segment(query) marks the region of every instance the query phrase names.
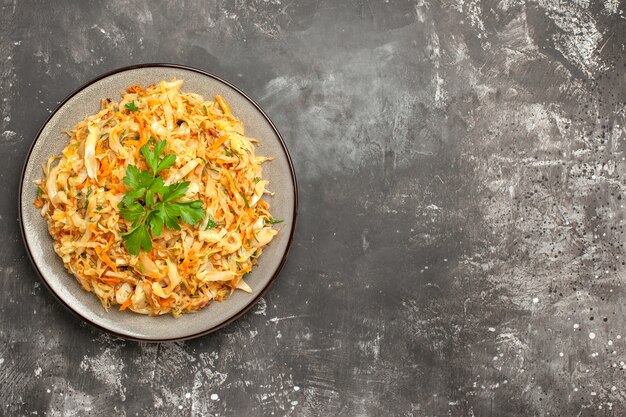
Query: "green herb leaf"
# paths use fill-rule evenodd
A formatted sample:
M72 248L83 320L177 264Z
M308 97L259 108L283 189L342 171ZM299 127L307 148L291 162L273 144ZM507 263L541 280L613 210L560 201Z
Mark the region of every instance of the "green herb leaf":
M176 156L172 154L168 154L158 163L157 170L157 174L163 170L170 168L175 162L176 158Z
M284 220L272 218L268 218L270 219L266 219L265 222L269 224L281 223L285 221Z
M170 185L165 193L163 193L163 202L167 202L175 200L184 196L191 182L181 182Z
M122 200L118 205L119 208L125 207L131 205L134 201L138 199L143 198L146 191L146 188L142 187L140 188L131 190L127 192L124 196Z
M41 187L38 187L37 192L38 196L42 196L43 195L43 191Z
M135 104L134 101L130 101L132 102L125 104L124 108L130 111L134 111L138 110L138 108Z
M228 157L232 156L231 155L230 151L227 149L225 151L225 155Z
M150 138L150 144L154 144L153 149L149 148L148 144L142 146L141 152L145 159L153 175L157 175L157 169L159 161L160 156L165 147L166 143L165 141L161 141L155 142L151 136Z
M175 163L176 157L174 154L168 154L161 158L161 155L166 145L166 141L155 141L151 136L150 141L154 144L154 148L152 149L146 145L142 146L141 151L149 166L154 176L158 175L163 170L171 167Z
M198 200L194 201L176 202L165 205L165 211L168 217L180 218L184 222L190 224L197 224L198 221L204 218L205 213L202 202Z
M141 249L147 252L151 251L152 247L152 241L148 230L144 223L136 227L130 232L122 235L125 240L125 245L131 255L138 255Z
M164 224L164 220L163 217L159 211L153 210L148 216L147 221L150 227L151 233L152 231L153 236L157 237L161 235Z
M203 105L204 112L206 116L208 116L208 112L206 106L207 105Z
M126 220L130 221L134 223L141 219L144 214L144 208L140 203L135 202L125 207L120 209L120 216Z
M143 170L139 170L135 165L129 165L126 170L126 175L124 178L124 183L129 187L134 189L145 188L147 189L153 181L154 177L149 171Z
M155 202L155 194L160 194L162 195L168 191L169 187L165 186L162 177L156 177L152 182L148 188L145 199L146 206L151 207Z
M100 211L104 208L101 206L97 206L96 210L99 211Z

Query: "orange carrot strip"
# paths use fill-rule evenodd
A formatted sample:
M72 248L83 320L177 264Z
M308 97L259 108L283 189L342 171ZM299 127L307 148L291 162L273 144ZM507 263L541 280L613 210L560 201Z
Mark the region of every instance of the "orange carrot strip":
M147 143L149 139L149 135L146 134L144 125L143 121L139 121L140 138L139 142L136 146L135 152L135 156L138 156L140 152L143 145Z
M132 301L132 297L130 297L120 306L119 311L123 311L128 307L131 305Z
M227 135L221 135L216 141L209 149L211 150L215 150L225 142L227 138Z
M99 256L113 271L117 272L117 267L115 263L110 259L106 253L100 253Z
M225 101L222 96L217 95L216 97L216 101L222 110L225 115L229 115L231 112L231 110L227 103Z

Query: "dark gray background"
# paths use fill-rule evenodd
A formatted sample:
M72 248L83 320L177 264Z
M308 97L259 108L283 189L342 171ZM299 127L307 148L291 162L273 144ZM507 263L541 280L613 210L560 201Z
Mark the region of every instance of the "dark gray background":
M625 116L625 4L617 0L498 0L281 1L134 2L4 1L0 15L1 164L0 239L0 406L2 415L101 416L297 415L380 416L618 416L626 414L626 342L624 266ZM300 185L300 220L292 252L280 277L258 306L226 329L190 342L157 345L123 341L88 327L62 308L42 286L28 260L19 232L16 200L21 166L36 132L55 105L83 82L122 65L160 61L187 64L222 75L258 100L281 130L292 154Z

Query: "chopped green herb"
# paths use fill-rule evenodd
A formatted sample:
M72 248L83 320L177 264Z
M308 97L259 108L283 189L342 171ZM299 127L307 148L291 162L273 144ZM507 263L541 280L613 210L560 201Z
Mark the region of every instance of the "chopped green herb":
M101 211L103 207L101 206L97 206L96 210L99 211Z
M256 177L253 179L254 183L258 183L261 179L260 177Z
M231 151L230 153L228 149L225 150L225 155L228 157L232 156L231 155Z
M282 223L284 220L272 218L268 218L270 219L266 219L265 222L269 224Z
M206 106L207 105L203 105L204 112L206 116L208 116L208 112Z
M92 190L91 185L88 189L85 200L85 203L84 208L87 209L89 202L89 198L92 192Z
M225 222L215 222L211 215L210 216L206 226L205 230L209 230L214 228L217 226L224 226L225 224Z
M216 225L216 223L211 219L209 219L205 230L208 230L213 229Z
M134 111L138 110L138 108L135 104L134 101L130 101L132 102L125 104L124 108L130 111Z
M38 196L42 196L43 195L43 191L40 186L37 190Z
M247 208L250 208L250 206L246 197L245 194L241 193L241 195Z

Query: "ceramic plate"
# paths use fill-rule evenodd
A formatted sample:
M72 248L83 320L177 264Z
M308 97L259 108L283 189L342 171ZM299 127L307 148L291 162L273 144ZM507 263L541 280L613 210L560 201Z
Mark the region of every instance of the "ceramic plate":
M19 202L20 221L26 246L35 267L45 284L60 302L88 323L117 335L135 340L162 341L188 339L209 333L234 320L255 304L278 274L285 260L294 232L297 208L297 185L291 160L285 145L276 127L256 103L235 86L213 75L196 69L170 64L150 64L119 69L91 81L69 96L52 114L40 130L28 154L22 175ZM61 260L55 253L45 220L33 204L37 191L34 181L42 176L42 164L65 147L69 139L64 133L87 116L98 111L101 98L118 98L126 86L140 84L144 86L175 78L184 80L183 91L200 94L206 99L212 99L217 95L223 96L246 128L246 135L260 139L262 145L257 148L257 154L275 157L273 161L264 164L264 175L270 182L270 188L276 194L266 198L271 205L272 215L285 221L276 225L280 232L263 252L257 265L246 280L253 289L252 295L238 290L222 302L213 302L200 312L184 315L177 319L171 316L149 317L127 311L121 312L114 308L105 310L96 296L81 289L75 278L66 271Z

